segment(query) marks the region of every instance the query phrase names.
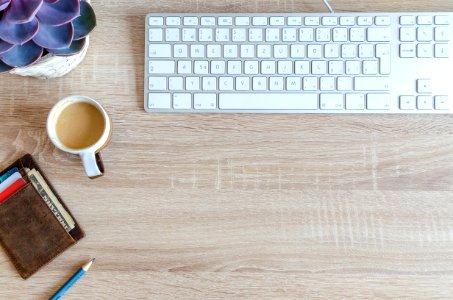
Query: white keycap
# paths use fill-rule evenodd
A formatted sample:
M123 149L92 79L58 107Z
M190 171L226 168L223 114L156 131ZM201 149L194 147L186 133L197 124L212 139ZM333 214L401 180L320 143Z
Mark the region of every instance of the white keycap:
M185 87L186 85L186 90L192 91L199 90L200 90L200 81L199 77L186 77L186 82Z
M153 60L149 61L149 73L152 74L165 74L169 73L170 74L174 73L175 63L174 61L161 60L157 61L151 61Z
M252 42L259 42L263 41L263 30L260 28L251 28L253 29L249 29L249 41Z
M203 45L191 45L191 57L194 58L204 58L205 56L205 46Z
M225 74L225 61L211 61L211 74Z
M149 77L149 90L166 90L167 86L166 87L167 79L166 77Z
M220 17L219 16L218 21L219 26L229 26L233 25L233 18L231 17Z
M284 28L282 31L282 40L285 42L293 42L297 41L297 29L295 28Z
M278 74L287 75L292 74L293 72L293 65L292 61L278 61Z
M299 31L299 39L301 42L305 42L314 41L314 30L311 28L301 28Z
M235 20L235 24L238 26L248 26L250 23L250 18L248 17L236 17Z
M323 91L331 91L335 90L335 77L321 77L320 80L320 90Z
M400 30L400 41L406 42L410 42L415 41L416 37L416 31L414 27L401 27Z
M320 97L320 109L331 110L339 110L344 108L344 103L343 94L321 94Z
M351 75L356 75L361 73L361 62L359 61L346 61L345 66L346 74Z
M407 95L408 96L400 96L400 109L403 110L414 110L416 107L416 103L415 98L416 97Z
M242 65L241 61L228 61L228 74L234 75L238 75L242 73Z
M360 26L365 26L372 25L373 23L373 18L368 16L362 16L357 18L357 24Z
M400 44L400 57L405 58L410 58L415 57L416 49L415 45L411 43L412 44Z
M242 58L253 58L255 55L255 50L254 45L241 45L241 53L240 53Z
M198 18L196 17L184 17L183 20L184 25L187 26L194 26L198 25Z
M417 82L417 92L420 93L430 93L432 92L431 81L430 79L418 79Z
M417 57L424 58L434 57L433 56L433 45L429 44L418 44L417 47Z
M365 41L365 28L350 28L350 40L354 42L358 42Z
M303 109L312 110L318 108L318 96L314 93L303 93L297 94L295 93L287 94L283 97L279 98L279 101L275 101L275 94L267 93L221 93L219 96L219 109L237 109L254 110L265 109L288 110ZM260 99L260 101L256 101L256 99Z
M267 90L267 78L265 77L253 77L253 90L258 91L262 91Z
M166 25L169 26L179 26L181 24L181 20L180 17L167 17L166 20Z
M351 110L361 110L365 109L365 98L364 94L349 94L349 93L345 95L346 109Z
M202 26L214 26L216 23L215 18L213 17L202 17L200 22Z
M305 56L305 45L299 44L294 44L290 46L290 53L292 58L304 58Z
M315 60L313 61L312 62L312 74L317 75L322 75L327 74L327 62L325 61L321 61Z
M367 109L372 110L389 110L390 108L391 103L390 96L389 94L379 93L373 94L369 93L371 94L367 94Z
M375 25L382 26L386 26L391 24L391 22L390 17L384 16L378 16L376 17L375 18Z
M309 61L295 61L295 74L300 75L302 75L309 74L310 70L310 68Z
M183 90L183 77L169 77L169 90L172 91Z
M282 77L270 77L269 80L269 87L271 91L279 91L283 90L284 86L284 78Z
M175 44L174 47L174 57L179 58L187 57L188 55L188 49L187 45L183 44Z
M319 17L305 17L305 20L304 21L306 26L318 26L320 24L320 20Z
M301 90L301 78L299 77L287 77L286 80L286 89L290 91L297 91Z
M270 58L271 56L271 45L265 44L267 45L258 45L257 48L257 57L262 58Z
M316 77L307 76L303 77L303 90L308 91L317 91L318 89L318 81L317 77Z
M376 75L378 72L378 62L375 60L370 61L366 60L367 61L363 61L363 74L368 75Z
M162 29L158 28L151 28L153 29L149 29L149 35L148 33L149 41L152 42L158 42L163 41L163 34Z
M372 44L361 44L360 43L358 52L360 58L373 58L374 56L374 45Z
M269 22L271 26L281 26L285 25L284 17L270 17L270 18Z
M385 42L390 41L391 37L391 33L390 28L380 27L376 28L368 28L367 33L367 40L373 42Z
M280 30L277 28L270 28L266 29L266 41L269 42L276 42L280 40Z
M147 55L151 58L170 58L171 56L171 45L169 44L150 44L149 47L149 55Z
M325 44L324 47L324 57L329 58L339 58L340 55L339 50L339 45L337 44Z
M185 41L189 42L196 41L196 29L192 28L183 28L182 31L182 40Z
M287 22L289 26L298 26L302 25L302 18L300 17L288 17L288 18Z
M197 93L195 94L194 95L194 109L201 109L199 110L208 109L216 109L217 105L217 98L216 94L206 93Z
M187 93L174 93L173 96L173 108L176 109L191 109L192 107L192 103L191 94Z
M149 93L148 96L148 108L161 109L167 109L171 107L171 94L169 93Z
M433 100L431 96L417 96L417 109L422 110L429 110L433 109Z
M185 61L178 61L178 73L181 74L188 74L192 73L192 62L187 60L183 60Z
M149 25L152 26L159 26L163 25L163 18L161 17L149 17L148 22Z
M252 24L255 26L266 26L267 24L267 17L253 17L252 20Z
M448 27L436 27L435 30L435 40L438 41L448 41L449 39L449 32L447 28Z
M180 32L178 28L167 28L166 31L165 36L166 34L166 41L169 42L176 42L180 40Z
M448 54L449 53L448 48L448 44L435 44L435 57L440 58L447 58L449 57Z
M200 28L199 31L199 41L204 42L213 41L213 29L211 28Z
M334 26L338 24L338 18L336 17L322 17L322 25L327 26Z
M436 110L448 110L449 108L448 96L436 96L434 97L435 101L434 105Z
M344 73L344 62L342 61L329 61L328 70L329 74L334 75L340 75Z
M389 90L389 78L387 77L374 77L370 76L368 77L355 77L354 80L354 86L355 90L360 91L385 91Z
M353 58L357 57L357 46L352 44L343 44L341 48L341 56L344 58Z
M433 21L433 17L431 16L418 16L417 19L417 24L422 25L431 25Z
M233 28L232 31L232 41L237 42L241 42L246 41L247 36L246 33L246 29L242 28Z
M338 77L337 80L337 89L340 91L348 91L352 90L352 78L350 77Z
M310 44L307 48L307 57L310 58L321 58L322 56L322 47L321 45L317 45Z
M448 16L444 15L439 15L441 16L435 16L435 24L438 25L447 25L449 24L449 20Z
M351 26L355 25L355 18L353 17L340 17L340 25L345 26Z
M289 57L288 50L288 45L274 45L274 57L277 58L287 58Z
M232 91L234 86L234 81L233 77L219 77L219 90L224 91Z
M327 42L331 40L331 29L329 28L317 28L316 31L316 41L323 42Z
M207 61L195 61L194 64L194 73L197 74L208 74L209 70L209 62Z
M417 40L420 41L429 41L433 40L433 29L430 27L419 27L417 30Z
M238 46L236 45L224 45L224 52L223 56L226 58L237 58L238 56Z
M222 53L221 50L221 45L217 45L219 44L215 45L208 45L207 48L207 57L212 58L220 58Z
M253 74L258 74L259 70L258 69L258 61L245 61L244 64L244 74L255 75Z
M205 91L215 91L217 88L217 78L215 77L203 77L202 84L202 89Z
M348 40L348 32L347 28L334 28L333 31L333 41L338 42L344 42Z
M216 41L218 42L222 42L229 41L230 39L230 34L229 29L225 28L220 28L216 29Z
M241 91L246 91L250 90L250 78L248 77L236 77L236 90Z
M414 25L415 23L415 17L413 16L408 15L406 16L401 16L400 19L400 24L403 25Z

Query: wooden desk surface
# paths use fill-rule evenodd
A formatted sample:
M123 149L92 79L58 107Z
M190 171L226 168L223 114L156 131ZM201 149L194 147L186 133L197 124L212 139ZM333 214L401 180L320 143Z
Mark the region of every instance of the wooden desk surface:
M45 81L2 75L0 83L0 141L0 166L3 167L26 152L33 154L86 231L87 237L27 281L21 280L4 252L0 250L0 299L46 299L86 260L96 256L96 263L88 275L71 290L65 299L192 299L373 298L426 299L451 298L453 293L453 126L452 116L215 115L170 115L148 114L143 111L143 26L145 12L196 12L326 11L321 0L179 1L99 0L92 3L98 15L98 26L92 37L92 44L85 61L72 73L61 79ZM48 111L58 98L72 94L84 94L100 100L113 117L114 131L112 143L103 153L107 175L92 181L85 177L79 159L56 150L46 137L45 122ZM453 2L442 0L424 1L375 1L337 0L330 2L337 11L453 11Z

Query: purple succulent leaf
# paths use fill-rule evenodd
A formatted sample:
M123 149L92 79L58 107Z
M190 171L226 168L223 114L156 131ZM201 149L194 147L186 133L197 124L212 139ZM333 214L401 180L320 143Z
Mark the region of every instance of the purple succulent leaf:
M86 42L86 38L85 38L77 40L73 40L73 41L69 47L65 49L47 49L49 53L51 53L60 56L70 56L78 53L82 51L85 46Z
M60 0L44 0L44 2L50 3L54 3Z
M11 44L23 44L29 41L35 36L38 31L39 25L38 20L35 18L29 22L25 23L11 23L4 20L0 21L0 39L1 39Z
M9 71L13 69L14 68L6 64L1 61L0 62L0 73L8 72Z
M12 0L11 4L7 10L5 10L4 19L11 23L23 23L31 21L35 16L43 4L43 0Z
M24 67L29 65L37 61L42 55L43 51L42 47L36 45L33 41L29 41L23 45L17 45L12 48L8 51L4 53L0 54L0 59L6 64L13 67Z
M2 40L0 40L0 54L5 52L9 50L13 47L14 47L14 45L6 42Z
M48 2L44 2L40 10L37 14L37 16L41 24L52 25L61 25L70 22L76 18L80 15L80 0L59 0L58 2L52 3Z
M93 9L88 2L81 1L80 5L80 16L73 21L72 23L74 27L74 41L85 37L93 30L96 25L96 17Z
M12 0L0 0L0 11L1 11L7 8L11 1Z
M69 47L73 39L74 33L74 29L72 23L67 23L60 26L52 26L48 25L40 24L39 29L33 40L37 44L42 47L48 49L64 49Z

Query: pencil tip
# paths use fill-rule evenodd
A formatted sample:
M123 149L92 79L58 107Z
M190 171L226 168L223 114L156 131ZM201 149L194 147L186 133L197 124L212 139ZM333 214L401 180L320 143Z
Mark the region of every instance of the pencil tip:
M96 259L97 258L94 258L90 261L94 263Z

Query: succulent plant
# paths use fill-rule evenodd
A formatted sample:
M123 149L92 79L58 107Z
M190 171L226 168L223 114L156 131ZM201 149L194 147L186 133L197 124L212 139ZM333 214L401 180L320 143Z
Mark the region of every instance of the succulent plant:
M96 25L96 20L94 12L90 4L83 0L0 0L0 73L8 71L16 67L25 67L38 61L43 55L52 54L66 56L73 55L79 52L85 47L86 37Z

